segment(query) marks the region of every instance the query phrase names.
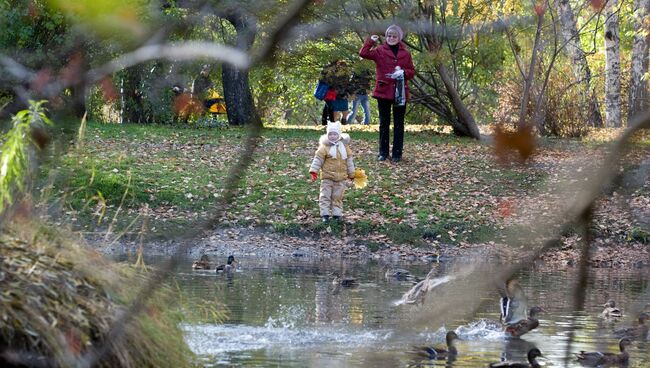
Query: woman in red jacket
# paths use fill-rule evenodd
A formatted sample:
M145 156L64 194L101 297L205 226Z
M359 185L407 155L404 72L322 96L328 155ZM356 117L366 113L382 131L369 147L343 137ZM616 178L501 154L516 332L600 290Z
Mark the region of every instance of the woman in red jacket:
M392 108L394 123L394 131L392 157L393 162L399 162L402 156L404 129L404 118L406 110L406 101L409 95L407 81L414 77L415 71L411 56L402 40L404 33L398 25L390 25L385 32L386 42L379 45L379 36L375 35L367 38L359 52L360 57L375 61L376 67L376 81L372 96L377 99L380 125L378 160L383 161L389 156L390 117Z

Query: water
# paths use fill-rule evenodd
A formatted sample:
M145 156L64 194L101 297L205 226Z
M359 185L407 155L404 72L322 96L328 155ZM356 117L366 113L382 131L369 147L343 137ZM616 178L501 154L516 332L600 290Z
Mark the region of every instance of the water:
M505 339L498 321L498 293L488 290L474 315L447 321L443 325L430 323L427 314L436 303L436 291L430 292L431 298L425 306L397 305L401 297L413 284L406 282L388 281L384 278L385 266L370 262L362 263L323 262L304 258L271 260L242 258L236 273L230 277L210 271L191 271L191 260L182 263L176 271L176 281L183 291L188 309L218 300L228 309L228 317L221 324L204 320L183 325L188 344L206 367L228 366L263 367L388 367L405 366L484 367L503 358L525 362L527 350L538 347L545 356L538 361L545 367L580 367L574 359L565 364L564 359L573 319L577 328L571 352L600 350L618 352L618 340L612 333L614 329L635 323L627 310L641 307L650 300L642 301L650 280L650 270L619 270L591 269L585 312L574 313L570 296L577 269L554 270L536 265L521 275L520 280L531 305L541 305L545 310L540 319L540 327L518 339ZM458 344L459 355L454 362L414 360L407 352L412 346L425 344L443 346L447 329L454 329L462 339ZM607 323L598 317L604 301L614 298L627 316L621 322ZM629 367L650 367L648 341L636 342L629 349L631 358ZM432 267L438 268L438 275L445 276L459 267L452 261L429 265L399 265L423 278ZM353 289L341 288L337 291L332 282L332 271L357 278L359 286ZM461 301L469 296L461 290L444 295Z

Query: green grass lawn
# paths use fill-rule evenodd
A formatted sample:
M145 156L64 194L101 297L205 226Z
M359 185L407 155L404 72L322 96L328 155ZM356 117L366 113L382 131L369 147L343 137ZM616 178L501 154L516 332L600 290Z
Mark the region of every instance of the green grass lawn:
M293 234L329 231L345 236L352 235L378 238L417 246L432 241L451 243L484 241L498 238L504 222L503 204L537 195L547 190L563 162L579 152L589 151L600 152L600 146L573 141L544 142L539 154L527 165L500 166L494 159L491 145L438 133L432 127L408 126L405 139L404 160L398 164L376 161L377 126L349 126L344 129L353 137L351 146L357 167L363 168L370 178L367 188L347 190L344 200L345 226L324 227L320 222L317 200L319 185L309 181L308 170L322 127L264 128L254 162L241 183L236 197L218 220L221 226L262 226ZM44 202L62 204L63 213L74 219L79 227L91 231L100 231L112 223L115 229L137 230L146 215L151 231L189 226L195 221L214 215L214 204L223 193L223 185L229 169L237 160L246 132L244 128L210 129L180 129L166 126L122 125L89 123L83 148L72 149L53 165L46 167L44 175L53 183Z

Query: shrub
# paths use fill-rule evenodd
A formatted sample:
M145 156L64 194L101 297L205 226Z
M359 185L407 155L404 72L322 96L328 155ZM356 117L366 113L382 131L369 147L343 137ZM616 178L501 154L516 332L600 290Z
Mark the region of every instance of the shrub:
M134 317L125 327L123 339L109 339L108 333L125 308L137 295L132 285L143 285L145 281L142 271L130 266L116 266L95 252L70 240L72 235L59 234L55 229L41 224L26 223L14 226L0 234L0 245L4 252L0 260L0 273L7 288L0 296L0 304L4 317L0 322L0 344L6 352L24 353L23 359L43 359L47 366L81 366L79 359L94 349L100 349L104 344L108 349L96 366L103 367L192 367L192 354L185 342L178 324L181 320L179 313L166 307L171 301L171 289L166 286L156 291L145 307L145 312Z
M589 116L589 107L588 94L580 93L583 86L574 83L572 74L568 66L554 68L552 72L542 100L542 120L536 128L540 134L561 137L582 137L589 132L588 120ZM495 79L503 81L495 87L500 98L494 116L495 122L514 127L518 121L520 107L523 90L523 81L519 75L508 71L502 73ZM528 109L527 121L532 121L537 99L536 93L531 93ZM539 76L536 83L540 83L543 76Z

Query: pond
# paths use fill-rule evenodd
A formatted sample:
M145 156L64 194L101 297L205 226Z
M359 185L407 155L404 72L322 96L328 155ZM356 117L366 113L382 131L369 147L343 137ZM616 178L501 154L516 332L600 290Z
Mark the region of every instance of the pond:
M624 310L645 305L650 278L650 270L591 269L586 295L585 311L574 313L570 296L578 268L552 269L537 264L519 275L519 279L531 305L540 305L545 311L540 317L540 327L518 339L506 339L499 324L498 292L490 294L473 315L438 325L430 324L421 316L429 306L395 305L404 293L411 288L412 283L385 279L386 265L371 261L365 262L325 261L298 257L289 259L241 258L236 272L231 277L211 271L192 271L190 259L181 263L175 273L177 282L185 297L188 308L219 300L228 309L228 317L221 323L190 323L183 325L189 345L206 367L227 366L258 367L386 367L409 366L480 367L505 359L526 362L526 352L533 347L539 348L545 357L538 359L546 367L581 366L573 359L565 365L564 360L569 333L574 330L575 338L570 351L593 350L618 352L618 340L613 333L614 329L634 324L634 317L627 313L621 321L609 322L599 317L604 302L611 297ZM455 330L462 340L457 343L459 354L453 362L414 359L408 352L413 345L443 346L447 329ZM446 260L438 263L411 265L397 265L423 278L432 267L441 276L453 271L458 261ZM629 367L649 367L648 341L635 341L629 350L631 357ZM332 282L334 272L354 277L360 284L354 288L337 288Z

